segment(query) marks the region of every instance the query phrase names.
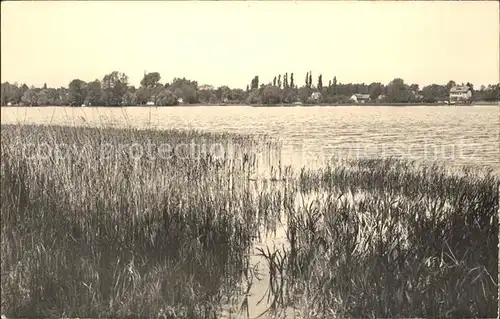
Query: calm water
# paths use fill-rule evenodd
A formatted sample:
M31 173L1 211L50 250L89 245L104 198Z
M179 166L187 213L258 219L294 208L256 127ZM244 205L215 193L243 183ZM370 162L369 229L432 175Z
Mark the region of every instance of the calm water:
M139 107L117 108L67 108L47 107L39 108L9 107L1 109L1 123L34 123L99 126L195 129L241 133L269 134L280 138L283 143L282 163L297 166L318 166L331 157L342 158L395 156L421 160L439 160L451 165L472 164L492 167L500 172L500 160L499 131L500 123L498 106L470 106L448 107L439 106L385 107L365 107L359 106L337 107L305 107L273 108L238 106L234 107L223 106L197 107L143 108Z

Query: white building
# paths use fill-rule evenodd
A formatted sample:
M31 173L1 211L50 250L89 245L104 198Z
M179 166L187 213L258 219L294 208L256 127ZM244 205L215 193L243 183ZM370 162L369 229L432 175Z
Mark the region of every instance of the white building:
M455 86L450 89L449 98L450 102L466 101L470 101L472 97L472 91L470 87L466 86Z
M350 100L356 103L365 103L370 100L370 95L368 94L355 94L350 97Z
M323 95L319 92L313 92L310 97L311 100L317 102L321 100L322 96Z

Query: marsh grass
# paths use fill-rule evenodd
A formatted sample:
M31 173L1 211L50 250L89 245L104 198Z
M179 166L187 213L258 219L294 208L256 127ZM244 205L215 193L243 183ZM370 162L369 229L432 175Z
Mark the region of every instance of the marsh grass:
M248 253L253 235L258 227L258 205L249 187L248 178L255 168L255 145L271 145L268 139L224 134L207 134L194 131L143 131L128 129L78 128L50 126L2 125L1 191L2 232L1 236L2 268L1 313L11 317L79 317L122 317L133 316L148 317L204 318L215 317L221 302L237 294L243 276L248 276ZM187 151L154 158L132 156L128 149L120 149L119 145L144 144L151 140L176 145L193 141L210 145L230 142L242 146L238 153L217 155L209 152L197 157ZM25 145L44 145L70 145L74 152L66 154L25 152ZM101 145L113 146L112 156L103 156Z
M330 166L320 170L302 170L298 177L299 191L313 195L308 204L297 206L287 205L287 234L290 245L274 251L262 251L270 266L270 281L273 287L274 300L283 307L301 308L305 317L315 318L350 317L496 317L498 308L498 226L499 178L490 171L478 171L468 168L452 173L440 166L421 167L401 160L355 160L346 165Z
M2 125L1 148L1 236L2 270L1 313L11 317L133 317L202 318L219 317L221 304L232 304L246 312L250 306L246 297L257 275L248 260L253 248L265 262L269 284L266 300L269 307L262 317L283 315L290 308L301 309L302 317L317 318L351 317L495 317L498 304L498 220L499 178L490 171L480 171L468 168L452 172L439 165L425 166L402 160L353 160L316 169L303 169L297 172L270 160L271 154L279 154L280 144L266 137L170 130L165 131L103 128L20 125ZM25 152L25 145L44 145L67 144L72 152L62 154ZM185 145L192 143L209 146L203 155L185 147L162 158L158 144ZM278 226L286 229L287 244L277 247L254 247L254 243L275 236ZM152 143L149 154L134 156L124 145ZM260 155L270 167L269 176L259 176ZM111 146L111 156L103 156L102 148Z

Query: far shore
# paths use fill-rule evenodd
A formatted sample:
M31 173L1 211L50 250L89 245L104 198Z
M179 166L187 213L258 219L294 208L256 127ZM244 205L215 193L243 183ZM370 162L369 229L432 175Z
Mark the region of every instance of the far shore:
M294 104L229 104L231 103L223 104L204 104L200 103L192 104L182 104L171 106L149 106L145 105L127 106L101 106L103 105L95 106L58 106L54 105L50 106L34 106L37 107L90 107L88 108L97 107L108 107L112 108L121 107L127 108L134 107L142 107L147 108L151 107L158 108L192 107L216 107L220 106L235 107L309 107L346 107L351 106L368 107L379 106L384 107L391 106L389 107L434 106L445 106L450 107L463 106L500 105L500 102L496 101L479 101L468 104L457 104L435 103L326 103L304 104L300 103ZM19 105L1 106L3 107L28 107L30 106Z
M392 106L402 107L407 106L448 106L452 107L457 106L463 106L486 105L498 105L500 102L476 102L469 104L457 104L435 103L337 103L339 104L331 103L303 104L258 104L248 105L246 106L259 107L319 107L317 106L326 107L333 107L358 106L366 107L377 106L383 107Z

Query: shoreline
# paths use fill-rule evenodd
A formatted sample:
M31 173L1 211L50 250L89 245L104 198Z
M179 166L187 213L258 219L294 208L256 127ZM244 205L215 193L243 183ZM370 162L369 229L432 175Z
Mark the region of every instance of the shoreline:
M137 107L150 108L167 108L190 107L254 107L263 108L270 107L274 108L281 107L285 108L300 107L347 107L351 106L364 107L401 107L424 106L462 107L463 106L500 106L500 101L493 102L480 101L470 104L456 104L434 103L337 103L339 104L331 103L301 104L204 104L200 103L194 104L185 104L169 106L149 106L145 105L125 106L83 106L55 105L39 106L7 105L1 106L2 108L29 107L58 107L63 108L67 107L76 108L133 108Z

